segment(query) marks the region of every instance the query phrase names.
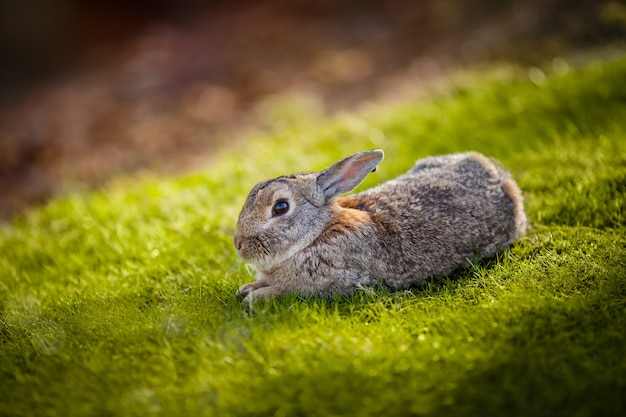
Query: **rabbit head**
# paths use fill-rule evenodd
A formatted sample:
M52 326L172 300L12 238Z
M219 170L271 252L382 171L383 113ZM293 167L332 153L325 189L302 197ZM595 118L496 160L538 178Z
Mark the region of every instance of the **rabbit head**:
M294 174L262 182L256 185L249 194L239 217L234 238L234 242L238 255L261 271L266 271L286 260L312 243L329 225L333 216L333 206L330 201L338 195L351 191L359 185L369 173L375 171L377 166L385 158L382 149L355 153L320 172Z

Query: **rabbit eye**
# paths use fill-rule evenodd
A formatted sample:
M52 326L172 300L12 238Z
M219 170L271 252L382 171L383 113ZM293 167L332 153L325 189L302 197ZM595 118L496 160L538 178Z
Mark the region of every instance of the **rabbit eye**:
M273 216L279 216L285 214L289 209L289 203L285 200L282 199L277 201L274 205L272 209L272 212Z

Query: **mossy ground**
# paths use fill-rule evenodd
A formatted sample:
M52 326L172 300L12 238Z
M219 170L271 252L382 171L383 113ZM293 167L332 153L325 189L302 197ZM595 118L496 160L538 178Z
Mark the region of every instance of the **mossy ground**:
M2 227L0 235L0 415L15 416L139 415L200 416L386 415L575 416L625 415L626 411L626 209L626 59L590 63L565 75L561 61L558 73L532 71L531 77L517 69L502 69L477 76L432 99L379 107L331 120L309 119L291 103L274 106L274 128L225 153L218 163L202 172L171 179L121 180L98 192L64 197ZM454 277L429 281L421 288L396 293L380 289L334 300L285 298L248 309L234 296L238 286L252 279L248 270L236 256L231 240L237 216L249 189L260 179L296 171L320 169L348 153L377 146L386 150L386 160L362 187L367 187L406 171L418 157L473 149L497 158L512 171L524 192L532 227L527 236L509 250Z

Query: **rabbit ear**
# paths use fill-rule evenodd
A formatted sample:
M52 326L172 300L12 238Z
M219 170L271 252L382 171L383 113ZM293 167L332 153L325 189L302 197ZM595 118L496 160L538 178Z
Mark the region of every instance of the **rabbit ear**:
M327 200L338 195L351 191L359 185L369 173L373 172L377 169L377 165L383 160L384 156L383 150L377 150L359 152L340 161L329 167L320 173L317 179L317 184L322 190Z

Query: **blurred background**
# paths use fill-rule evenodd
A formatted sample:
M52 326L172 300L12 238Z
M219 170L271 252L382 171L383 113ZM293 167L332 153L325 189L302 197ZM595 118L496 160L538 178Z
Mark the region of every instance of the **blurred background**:
M222 149L249 129L266 127L262 109L274 97L295 92L306 98L308 111L322 115L355 108L359 103L390 99L401 94L406 84L430 83L452 70L479 63L508 61L525 66L539 65L555 57L611 49L623 51L626 29L626 3L622 0L238 0L225 1L175 0L0 0L0 219L8 218L59 193L97 186L116 175L149 172L167 175L206 165Z

